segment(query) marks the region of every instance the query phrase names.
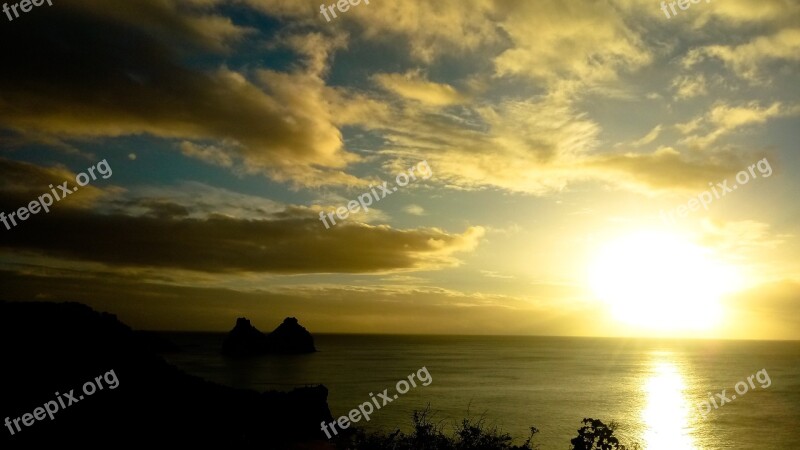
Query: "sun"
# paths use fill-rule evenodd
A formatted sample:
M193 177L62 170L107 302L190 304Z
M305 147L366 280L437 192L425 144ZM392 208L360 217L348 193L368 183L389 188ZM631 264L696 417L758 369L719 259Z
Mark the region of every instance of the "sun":
M720 324L722 315L721 296L732 289L736 276L732 268L715 259L711 251L677 235L660 232L638 232L612 241L601 247L589 267L588 275L591 288L596 297L608 304L614 317L623 323L647 330L675 331L684 330L709 330Z

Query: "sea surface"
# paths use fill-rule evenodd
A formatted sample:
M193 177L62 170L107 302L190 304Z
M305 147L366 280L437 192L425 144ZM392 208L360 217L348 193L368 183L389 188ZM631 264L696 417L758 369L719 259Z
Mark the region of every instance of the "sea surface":
M623 443L639 442L643 449L705 449L800 449L800 342L618 339L607 338L444 336L314 335L318 353L298 356L267 356L244 360L228 360L218 353L224 334L194 333L166 333L167 337L181 349L164 357L189 373L230 386L260 390L288 390L299 386L323 384L329 388L329 405L334 418L344 415L386 390L391 402L374 411L369 422L361 420L357 425L373 430L410 430L412 411L430 407L435 422L449 428L466 417L480 419L523 442L531 425L541 430L534 441L543 450L566 450L585 417L618 422L617 432ZM400 395L396 384L425 367L431 377L426 387L414 377L417 386ZM753 388L746 379L762 370L761 381L752 377ZM713 396L719 408L701 403ZM731 400L722 405L719 393Z

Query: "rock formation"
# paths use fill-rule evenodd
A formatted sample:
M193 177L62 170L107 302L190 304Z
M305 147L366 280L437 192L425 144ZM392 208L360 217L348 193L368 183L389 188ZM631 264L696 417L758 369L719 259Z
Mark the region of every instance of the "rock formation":
M244 318L238 318L235 326L228 334L223 342L222 353L228 356L248 356L266 353L268 346L268 341L267 336L262 333L252 325L248 319Z
M288 317L271 334L265 335L253 326L247 318L238 318L235 326L223 341L222 351L226 356L240 357L264 354L297 354L312 353L316 351L312 335L303 327L299 324L297 319L293 317Z
M311 353L316 352L312 335L303 327L299 324L297 319L293 317L289 317L284 320L268 337L270 352L275 353L294 354Z

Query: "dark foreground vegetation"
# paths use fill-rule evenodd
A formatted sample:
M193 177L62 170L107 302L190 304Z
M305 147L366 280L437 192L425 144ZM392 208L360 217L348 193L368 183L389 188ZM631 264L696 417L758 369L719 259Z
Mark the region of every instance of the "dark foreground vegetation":
M444 433L442 424L434 424L431 419L430 409L415 411L413 415L413 430L407 434L399 430L389 434L381 433L367 433L360 429L356 429L339 437L335 442L336 450L535 450L540 447L535 441L539 430L535 427L530 427L530 434L522 444L515 445L511 436L485 424L484 419L463 419L450 434ZM631 448L621 444L614 434L616 425L613 421L608 425L597 419L585 418L577 436L570 441L569 450L636 450L640 448L636 443Z

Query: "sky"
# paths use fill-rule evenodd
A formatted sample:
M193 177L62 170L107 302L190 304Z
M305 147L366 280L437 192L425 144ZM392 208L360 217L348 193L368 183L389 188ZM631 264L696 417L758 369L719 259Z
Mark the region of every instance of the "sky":
M798 130L800 126L800 3L792 0L716 0L675 6L648 0L438 0L430 2L372 0L343 8L304 0L59 0L0 18L0 38L4 43L0 84L0 211L17 218L0 228L2 300L78 301L114 314L136 329L228 331L242 315L266 331L293 315L311 332L686 337L748 339L800 339L800 231ZM66 195L44 211L45 195Z

